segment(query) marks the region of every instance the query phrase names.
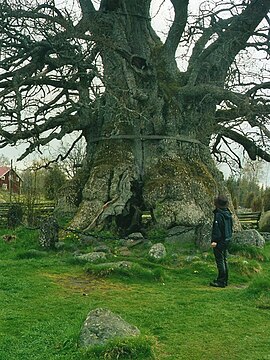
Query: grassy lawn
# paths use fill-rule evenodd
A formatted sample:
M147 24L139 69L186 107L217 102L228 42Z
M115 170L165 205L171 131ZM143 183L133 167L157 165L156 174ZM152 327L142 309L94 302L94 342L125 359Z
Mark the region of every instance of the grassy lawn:
M225 289L210 288L207 283L215 277L214 261L211 251L202 254L197 252L195 257L187 260L193 250L190 249L159 264L140 259L141 254L148 252L143 248L135 248L131 260L140 263L145 272L136 270L131 274L116 274L105 277L97 276L87 272L85 263L75 261L72 253L76 246L69 239L69 245L58 251L46 252L39 249L36 232L17 229L16 240L6 244L1 237L8 231L0 230L0 300L1 304L0 317L0 360L10 360L97 359L93 356L77 347L79 332L88 312L97 307L108 308L139 328L145 338L151 339L157 359L206 360L238 359L257 360L270 359L269 333L270 315L270 264L267 258L253 254L253 258L234 255L230 258L231 284ZM159 279L143 275L154 269L159 273ZM265 249L263 255L268 256L270 249L270 243Z

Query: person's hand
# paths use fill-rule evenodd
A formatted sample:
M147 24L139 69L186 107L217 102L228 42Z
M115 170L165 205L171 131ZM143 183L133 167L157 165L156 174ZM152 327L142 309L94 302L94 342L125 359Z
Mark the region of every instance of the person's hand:
M216 242L212 242L211 245L212 248L214 248L218 245L217 244Z

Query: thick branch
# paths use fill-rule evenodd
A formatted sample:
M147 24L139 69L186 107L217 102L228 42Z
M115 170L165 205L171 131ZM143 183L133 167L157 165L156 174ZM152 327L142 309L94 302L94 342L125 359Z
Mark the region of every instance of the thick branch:
M228 100L234 104L239 106L244 104L244 103L248 102L248 98L246 97L242 94L230 91L221 87L207 84L202 84L195 87L188 85L187 85L183 87L179 90L179 95L184 96L191 98L200 98L206 95L211 95L212 98L216 100L217 103L222 102L220 101Z
M218 132L219 134L231 139L232 140L241 145L242 145L247 152L251 160L256 160L258 156L259 157L264 160L268 162L270 162L270 154L261 149L253 140L251 140L237 132L233 130L223 127L219 126L218 128Z
M250 103L246 102L240 107L236 107L231 109L221 110L220 109L216 111L216 121L219 123L224 122L229 123L229 122L237 119L246 117L248 121L252 118L259 116L265 115L266 116L270 114L270 105L260 104L256 104L255 101L254 102L249 104Z
M164 46L165 51L170 57L175 55L175 53L184 30L187 22L189 0L171 0L172 3L174 7L175 17L172 25L169 32L165 43Z
M84 18L85 16L88 20L91 19L95 15L96 11L91 0L79 0L80 5L82 12Z

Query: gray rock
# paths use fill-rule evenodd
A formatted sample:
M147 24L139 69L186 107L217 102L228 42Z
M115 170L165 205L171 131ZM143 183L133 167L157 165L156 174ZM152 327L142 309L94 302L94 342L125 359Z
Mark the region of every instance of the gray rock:
M102 252L91 252L93 253L89 253L80 255L77 256L78 259L83 260L94 263L95 262L102 260L106 260L107 257L106 253Z
M126 238L133 240L140 240L145 238L143 237L142 233L138 232L134 233L133 233L127 236L129 237Z
M89 235L80 235L80 239L79 237L81 243L86 245L89 244L95 244L98 240L95 236Z
M80 345L84 347L94 345L101 344L105 344L107 341L117 337L123 338L133 336L137 336L141 333L138 328L128 323L119 316L106 309L99 308L94 310L90 311L83 325L80 336Z
M141 239L137 240L127 240L125 245L130 248L134 247L135 246L146 242L145 239Z
M249 230L245 230L238 232L234 233L232 240L233 243L235 243L243 245L255 246L260 247L264 247L265 243L265 239L263 237L257 230L253 229L247 229Z
M149 256L157 260L161 259L167 256L165 255L167 254L165 246L161 243L156 243L158 244L154 244L149 251Z

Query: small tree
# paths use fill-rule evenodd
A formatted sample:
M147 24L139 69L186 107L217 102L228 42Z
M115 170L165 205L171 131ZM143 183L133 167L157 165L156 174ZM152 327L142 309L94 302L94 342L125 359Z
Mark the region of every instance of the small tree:
M60 188L66 183L66 179L65 175L58 165L54 163L54 165L46 170L44 180L44 185L45 197L49 200L56 200L59 193Z
M21 176L23 180L22 184L22 196L23 202L26 206L26 218L28 225L33 225L35 221L34 220L35 215L34 210L35 204L39 202L43 198L44 190L44 170L38 170L37 163L33 163L31 167L28 168L21 173Z
M79 169L82 167L86 157L86 144L83 138L81 138L72 144L72 147L69 143L61 141L61 147L57 150L59 154L57 158L59 160L58 165L67 178L70 179L74 178L77 174Z
M253 202L255 197L255 194L253 193L248 193L245 200L245 207L247 208L251 208Z
M258 196L254 198L251 204L251 207L252 211L257 212L262 211L263 205L263 200L261 196Z
M10 165L10 161L6 156L2 155L0 155L0 166L8 166Z

